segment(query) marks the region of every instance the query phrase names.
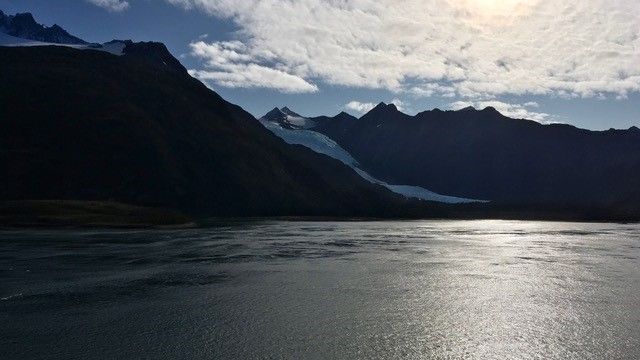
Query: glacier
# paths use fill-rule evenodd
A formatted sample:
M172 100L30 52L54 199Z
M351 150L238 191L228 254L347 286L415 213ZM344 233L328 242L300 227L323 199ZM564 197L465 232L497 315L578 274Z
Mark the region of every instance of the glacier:
M87 45L72 44L50 43L16 37L7 34L0 31L0 46L9 47L21 47L44 46L55 46L68 47L81 50L90 50L101 51L113 54L114 55L120 56L124 54L124 49L127 45L122 41L115 40L102 44L85 44Z
M308 128L309 122L303 117L294 117L285 113L283 119L292 120L286 128L280 122L270 120L264 117L258 120L261 124L275 135L290 144L302 145L318 153L326 155L342 162L353 169L363 178L368 181L385 187L393 192L410 198L414 198L422 200L453 204L471 203L478 202L487 202L482 200L469 199L443 195L431 191L418 186L389 184L372 176L365 171L361 169L359 163L344 149L329 137Z

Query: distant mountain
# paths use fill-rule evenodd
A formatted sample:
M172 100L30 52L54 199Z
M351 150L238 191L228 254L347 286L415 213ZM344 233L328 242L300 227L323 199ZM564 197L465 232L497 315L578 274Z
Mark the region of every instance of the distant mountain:
M265 129L249 114L239 107L227 102L190 75L161 43L125 43L120 57L103 51L80 50L69 47L0 47L0 163L4 176L0 177L0 200L32 200L45 199L115 201L128 204L176 209L201 216L321 215L326 216L398 216L433 215L430 204L407 200L378 185L364 180L343 163L300 146L289 145Z
M274 123L276 123L282 127L288 129L293 129L297 130L302 129L307 129L317 126L316 122L308 118L303 117L300 115L292 111L286 107L279 109L277 107L272 110L263 116L261 119Z
M70 34L57 25L50 27L46 27L36 22L30 13L28 13L11 16L6 15L0 11L0 46L9 47L36 46L59 46L70 47L81 50L95 50L107 52L116 55L123 55L126 47L132 57L137 53L155 61L164 61L169 66L176 68L183 68L181 64L173 57L168 57L160 58L164 53L168 53L165 49L154 56L147 52L153 49L145 49L144 43L135 43L130 40L113 40L103 44L89 43Z
M85 45L87 42L70 34L65 30L59 26L55 25L48 27L38 24L30 13L21 13L14 15L7 15L0 11L0 32L18 38L25 39L48 43L52 43L78 45Z
M474 200L441 195L417 186L397 185L388 184L369 175L349 153L327 136L315 130L321 128L337 127L337 123L343 121L350 121L355 118L343 112L335 117L305 118L285 107L281 109L274 108L259 120L270 131L290 144L302 145L318 153L327 155L342 162L356 171L361 177L370 182L381 185L396 193L407 197L430 201L456 204L478 202Z
M574 213L586 218L640 218L640 131L636 128L625 130L589 131L562 124L544 125L533 121L507 118L493 108L479 110L469 108L458 111L426 111L413 116L402 113L392 104L381 103L359 119L334 123L330 126L314 128L337 142L356 159L362 168L374 176L387 182L409 184L460 197L491 200L497 206L541 213Z
M357 161L347 152L343 149L331 139L320 133L297 126L288 121L288 116L283 110L287 108L279 109L276 108L259 119L260 123L277 136L281 138L290 144L294 144L303 145L315 151L329 156L342 162L351 167L359 167ZM298 114L297 118L302 118Z

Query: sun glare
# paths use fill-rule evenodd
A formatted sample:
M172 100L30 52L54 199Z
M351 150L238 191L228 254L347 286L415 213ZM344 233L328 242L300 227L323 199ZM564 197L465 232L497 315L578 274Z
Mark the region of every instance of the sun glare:
M479 25L496 25L498 26L507 25L519 18L528 14L531 10L540 0L448 0L456 10L462 12L468 19L472 23Z

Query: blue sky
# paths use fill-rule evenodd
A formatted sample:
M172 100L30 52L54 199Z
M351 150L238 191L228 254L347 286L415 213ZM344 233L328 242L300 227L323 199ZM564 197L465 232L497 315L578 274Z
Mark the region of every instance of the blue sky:
M347 1L341 5L317 0L283 1L177 0L0 0L0 9L6 13L31 12L38 21L47 25L57 23L73 34L91 42L104 42L113 39L153 40L162 42L198 77L228 100L259 116L276 106L287 106L304 115L332 115L344 110L357 116L379 101L393 102L410 115L431 108L452 109L469 105L480 107L491 105L511 116L531 118L543 122L564 122L591 129L626 128L640 125L640 20L624 15L640 8L635 0L614 0L608 3L597 0L566 1L563 20L548 15L546 0L447 0L406 1L406 9L394 10L377 6L385 2Z

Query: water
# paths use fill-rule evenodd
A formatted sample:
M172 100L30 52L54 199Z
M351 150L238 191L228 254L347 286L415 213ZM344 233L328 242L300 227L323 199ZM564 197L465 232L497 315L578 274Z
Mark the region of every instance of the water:
M484 359L640 359L640 225L488 221L342 222L278 222L223 223L213 228L163 231L0 231L0 354L3 359L70 359L179 358L198 359L329 358Z

